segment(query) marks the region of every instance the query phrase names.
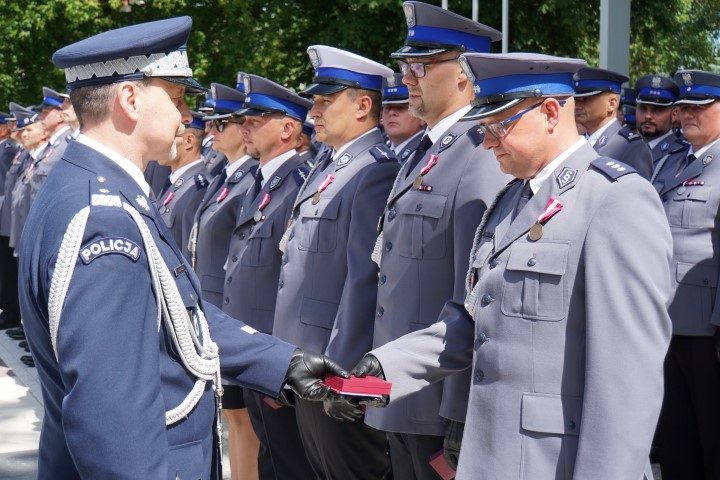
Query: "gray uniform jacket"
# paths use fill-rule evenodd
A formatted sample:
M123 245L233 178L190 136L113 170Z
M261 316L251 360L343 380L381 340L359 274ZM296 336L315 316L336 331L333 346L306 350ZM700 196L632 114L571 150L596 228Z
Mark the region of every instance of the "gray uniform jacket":
M5 176L4 181L4 190L7 201L3 200L2 208L0 210L0 236L10 237L11 230L12 208L12 192L19 177L24 170L26 164L31 157L29 151L20 148L14 157L10 167Z
M52 169L61 159L69 143L73 138L71 134L72 130L68 127L54 142L44 159L37 163L29 180L30 194L29 204L31 204L40 189L47 179L48 174Z
M677 137L674 131L672 130L666 134L651 150L654 165L657 165L658 161L664 156L673 153L678 150L683 148L687 149L690 143L681 136Z
M257 160L249 158L233 173L215 193L211 194L210 186L196 214L197 241L195 253L195 272L200 280L203 298L221 309L223 303L222 298L225 273L224 268L227 260L231 235L236 223L237 215L243 198L249 187L254 184L254 174L258 164ZM222 192L224 188L228 189L227 195Z
M308 176L309 170L303 156L298 154L285 161L265 183L257 196L253 198L254 185L244 198L230 242L227 268L225 276L223 310L232 317L241 319L249 325L264 333L272 333L281 264L284 257L279 248L279 243L287 225L298 190ZM265 199L265 194L269 195L269 204ZM259 210L265 200L263 210Z
M5 187L5 178L12 165L13 160L17 154L18 148L10 138L0 141L0 209L3 202Z
M466 122L457 122L448 129L409 173L410 162L404 163L386 206L383 222L383 242L390 242L396 247L382 254L379 276L378 298L375 321L374 348L407 334L435 323L446 301L452 299L462 303L465 297L465 277L474 234L486 208L495 198L499 189L510 180L510 176L502 174L493 154L480 145L482 137L470 137L468 131L477 127ZM371 409L366 416L366 424L385 431L438 435L445 432L441 416L459 421L465 420L470 379L468 372L454 376L457 380L446 379L446 387L450 388L443 399L443 384L439 383L401 401L394 402L384 409ZM414 188L413 183L431 155L438 155L437 162L424 177L423 184L433 188L429 191Z
M183 222L185 212L189 210L195 213L210 182L202 160L188 169L158 198L158 209L164 222L172 234L177 244L186 248L192 227L192 222Z
M400 166L384 143L380 131L376 129L356 140L348 149L325 168L319 167L309 179L296 203L294 218L285 250L286 263L282 266L278 288L273 334L308 350L327 354L345 368L352 368L372 346L378 276L377 265L370 259L377 234L376 227L392 185ZM313 203L313 198L328 174L333 174L334 180L321 194L318 202Z
M716 295L720 273L720 228L718 224L718 210L720 206L720 144L716 144L701 156L690 163L676 175L688 152L683 150L670 156L657 176L654 185L659 193L669 222L673 239L673 257L671 267L671 281L672 293L668 311L673 323L673 333L678 335L711 336L720 324L720 306Z
M19 176L12 189L11 202L12 213L11 217L9 243L12 248L18 247L24 225L31 206L31 188L30 181L38 164L47 159L52 152L52 146L48 143L39 153L36 160L29 156L25 165L25 169Z
M599 158L588 144L573 152L512 220L523 182L515 181L499 194L497 202L489 208L475 237L465 305L449 301L443 312L443 321L374 350L392 387L391 402L445 376L448 372L472 365L473 378L457 478L461 480L533 479L638 480L650 475L648 455L663 397L663 362L672 329L665 305L670 292L669 269L672 246L668 224L653 186L625 166L605 157ZM552 197L561 202L564 207L544 224L543 236L533 243L527 234Z
M410 156L417 148L423 137L425 133L425 129L422 129L415 134L400 152L395 152L400 162L404 164L408 160Z
M623 127L615 120L605 131L594 145L594 148L600 155L616 159L632 167L644 178L649 180L652 174L653 168L652 154L648 146L637 133L627 127Z

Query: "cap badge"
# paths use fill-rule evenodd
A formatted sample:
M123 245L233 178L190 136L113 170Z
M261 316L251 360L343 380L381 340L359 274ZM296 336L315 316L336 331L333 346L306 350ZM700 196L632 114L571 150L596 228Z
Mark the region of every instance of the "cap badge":
M656 76L652 78L651 84L651 88L656 89L660 89L662 84L661 83L661 77L657 76Z
M249 76L247 75L245 75L243 79L243 86L244 84L245 93L249 95L251 92L251 81Z
M703 167L709 164L713 159L713 156L711 155L706 155L702 160Z
M311 61L312 67L316 68L320 66L320 59L316 49L312 48L308 50L308 54Z
M211 85L211 95L213 98L217 98L216 86L215 85Z
M416 23L414 11L414 6L409 3L403 3L403 10L405 15L408 28L413 28Z
M174 186L176 189L181 187L184 182L184 178L179 178L174 184Z
M693 84L692 74L688 73L683 73L682 76L683 81L686 86L692 86Z
M396 86L395 76L394 75L392 76L386 77L386 81L388 89L389 88L395 88Z

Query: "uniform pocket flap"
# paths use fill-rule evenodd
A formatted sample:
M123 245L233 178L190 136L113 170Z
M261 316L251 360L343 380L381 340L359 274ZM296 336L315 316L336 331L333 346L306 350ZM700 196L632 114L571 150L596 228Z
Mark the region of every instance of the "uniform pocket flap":
M579 435L582 408L582 399L578 397L562 396L558 395L535 393L523 393L522 404L521 423L524 430L543 433L573 435Z
M303 297L300 315L300 319L302 323L329 329L331 329L334 323L338 308L338 304L330 302L321 301Z
M698 286L717 287L718 283L718 268L710 265L701 265L678 262L676 272L676 279L679 283Z
M203 456L202 442L199 440L194 442L176 446L171 446L169 450L168 467L168 479L200 479L204 476L203 468L205 464Z
M405 195L403 201L397 203L397 210L399 214L418 215L434 218L438 218L442 217L448 197L447 194L434 193L430 192L423 192L416 190L412 190Z
M686 200L702 202L706 202L710 199L711 191L709 188L697 187L689 187L681 194L675 195L672 200L679 201L684 201Z
M302 213L305 218L318 218L335 220L338 216L340 204L342 199L341 197L333 197L329 198L321 198L317 204L313 205L311 203L311 207Z
M271 221L267 222L264 221L257 225L250 237L251 238L269 238L272 236L273 228L273 224Z
M515 243L511 248L507 265L507 270L515 270L557 275L563 275L566 270L570 244L566 243L540 242L542 243Z

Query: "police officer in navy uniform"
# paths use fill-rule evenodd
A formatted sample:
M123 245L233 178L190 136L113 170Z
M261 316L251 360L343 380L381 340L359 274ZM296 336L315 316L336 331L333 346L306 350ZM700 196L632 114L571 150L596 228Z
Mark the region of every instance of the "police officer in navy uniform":
M305 159L295 149L299 142L305 118L312 102L265 78L246 74L242 80L247 96L242 108L235 114L246 118L241 128L248 153L259 160L259 166L253 183L248 189L241 204L230 242L223 296L223 311L233 317L242 319L258 331L272 334L278 281L283 254L279 249L279 243L286 227L297 192L309 173ZM306 458L298 430L295 409L280 405L262 393L244 389L244 400L255 431L260 441L260 448L257 460L260 479L293 478L313 478L313 472Z
M315 377L324 378L325 373L344 373L323 357L307 353L232 319L201 298L198 282L154 207L140 168L149 160L168 157L175 137L191 119L183 95L200 87L192 79L185 49L191 26L190 17L180 17L106 32L58 50L52 59L65 73L84 133L71 143L34 203L20 247L20 299L31 348L37 359L45 409L38 459L38 477L167 479L186 478L220 479L218 444L212 429L215 417L214 378L221 374L275 397L286 382L306 397L323 397L326 393Z
M622 127L617 120L616 115L620 99L621 85L629 80L625 75L603 69L586 67L579 71L575 76L576 120L586 129L586 133L595 150L602 155L619 160L633 167L646 179L650 179L652 174L652 156L647 145L635 131L627 127Z
M16 327L21 323L17 301L17 263L8 244L8 238L0 235L0 311L0 330ZM12 165L14 159L18 152L18 147L10 136L11 130L7 120L14 117L8 113L0 112L0 212L5 198L5 178Z
M474 125L458 120L470 110L473 98L473 80L466 75L457 59L463 51L489 52L492 41L501 40L501 32L435 6L419 2L404 2L403 7L408 28L406 44L393 54L403 72L402 81L409 88L409 112L427 122L425 147L412 154L401 170L386 204L376 248L380 271L373 346L378 347L412 331L417 330L437 321L446 301L451 298L462 300L464 293L464 279L474 231L497 191L511 179L502 173L490 153L479 147L482 137L473 131ZM427 458L445 447L449 464L456 465L466 413L470 374L465 371L385 410L372 409L366 416L366 424L388 432L394 474L400 478L437 478Z
M158 208L166 225L173 235L178 246L187 245L192 227L192 221L187 221L191 216L185 212L196 212L210 182L209 175L206 171L200 153L202 141L205 131L205 122L201 119L205 116L199 112L191 111L192 121L185 126L185 132L175 140L175 156L167 161L159 161L160 165L169 165L172 169L165 189L158 198Z
M372 344L378 270L371 257L376 235L376 225L399 168L393 153L385 144L378 126L381 104L382 78L392 74L392 70L373 61L333 47L316 45L307 48L316 76L302 94L313 96L314 104L308 115L314 119L317 138L331 148L318 162L295 201L290 225L281 247L285 256L279 279L273 334L309 350L331 354L341 365L352 366ZM316 476L325 479L385 479L390 469L384 433L366 425L357 416L340 423L323 413L323 406L297 399L296 414L303 443Z
M679 91L678 87L672 79L659 75L646 75L638 79L635 84L637 92L637 130L651 150L654 167L658 164L661 158L680 149L686 150L688 147L687 143L677 137L672 127L673 103L677 98Z
M720 311L716 301L718 283L720 279L720 229L717 222L720 197L717 192L720 182L720 74L697 70L683 70L676 72L674 79L679 88L679 95L674 104L686 138L691 148L671 154L661 167L653 183L661 197L670 226L673 240L673 254L670 277L672 291L668 309L672 323L672 338L665 364L665 396L658 429L658 450L663 480L686 479L715 479L720 477L720 460L717 455L720 444Z
M421 119L411 115L408 108L409 98L408 89L402 82L402 73L397 73L383 79L382 112L382 124L390 142L390 147L395 153L399 160L404 163L417 148L423 136L425 129L425 123Z
M375 349L354 370L358 375L383 373L392 384L390 404L460 368L473 368L466 427L456 478L462 480L580 479L591 480L652 478L648 454L661 403L663 385L661 368L671 333L666 307L670 286L671 237L661 204L651 185L627 165L600 155L578 134L574 119L572 74L586 62L537 54L496 54L468 53L463 56L477 87L475 108L464 117L477 122L485 133L483 147L493 150L502 170L517 178L499 193L476 232L466 279L467 294L464 303L447 302L441 321Z

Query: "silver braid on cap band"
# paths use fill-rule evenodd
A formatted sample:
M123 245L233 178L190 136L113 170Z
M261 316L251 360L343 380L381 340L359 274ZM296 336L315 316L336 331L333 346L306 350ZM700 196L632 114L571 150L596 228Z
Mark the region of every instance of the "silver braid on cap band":
M119 75L128 75L136 73L142 73L147 77L162 76L192 77L192 73L186 51L175 51L168 53L157 53L149 55L138 55L129 57L74 66L65 69L66 83L72 83L93 78L104 78Z

